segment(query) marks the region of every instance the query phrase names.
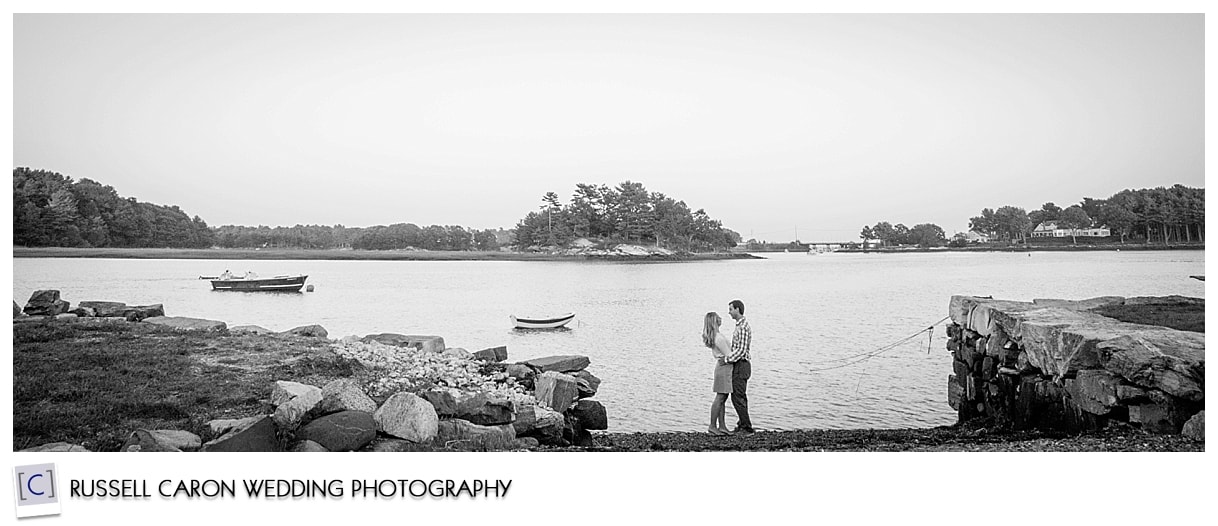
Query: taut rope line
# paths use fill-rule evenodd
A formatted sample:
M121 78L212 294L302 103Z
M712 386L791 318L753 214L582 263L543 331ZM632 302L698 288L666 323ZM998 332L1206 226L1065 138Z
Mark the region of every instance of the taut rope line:
M911 335L892 343L873 350L841 358L831 359L813 363L823 363L846 362L836 365L820 368L816 368L808 369L809 372L817 372L841 368L861 363L886 352L900 345L913 339L926 332L932 332L931 337L933 341L933 330L935 326L950 318L950 316L946 316L923 329L922 329Z

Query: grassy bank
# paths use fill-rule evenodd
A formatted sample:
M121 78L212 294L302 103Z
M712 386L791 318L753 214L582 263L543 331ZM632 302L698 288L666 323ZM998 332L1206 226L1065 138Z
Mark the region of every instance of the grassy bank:
M643 257L594 257L525 252L475 251L380 251L358 250L255 249L222 249L98 248L14 247L13 258L100 258L123 259L190 259L223 260L376 260L399 261L663 261L691 261L733 259L750 259L755 257L742 253L717 253L695 254L666 257L653 256Z

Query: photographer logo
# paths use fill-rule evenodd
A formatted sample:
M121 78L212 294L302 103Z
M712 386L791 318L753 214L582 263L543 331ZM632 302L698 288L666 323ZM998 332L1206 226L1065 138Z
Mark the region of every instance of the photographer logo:
M55 463L20 466L14 467L14 493L16 509L17 518L51 515L56 515L60 513L59 495Z

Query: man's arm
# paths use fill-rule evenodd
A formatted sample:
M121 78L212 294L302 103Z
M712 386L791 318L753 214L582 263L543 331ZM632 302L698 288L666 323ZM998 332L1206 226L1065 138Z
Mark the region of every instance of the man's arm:
M746 322L736 328L733 334L731 349L730 353L726 359L727 362L735 362L741 359L751 343L751 331Z

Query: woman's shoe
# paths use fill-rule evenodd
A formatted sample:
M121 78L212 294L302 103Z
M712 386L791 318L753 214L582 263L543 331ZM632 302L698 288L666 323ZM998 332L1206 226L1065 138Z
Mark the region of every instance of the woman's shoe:
M713 427L708 427L707 432L712 435L720 436L730 434L721 429Z

